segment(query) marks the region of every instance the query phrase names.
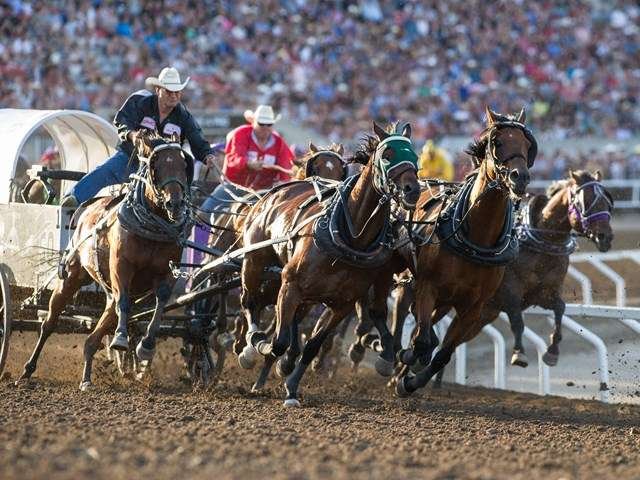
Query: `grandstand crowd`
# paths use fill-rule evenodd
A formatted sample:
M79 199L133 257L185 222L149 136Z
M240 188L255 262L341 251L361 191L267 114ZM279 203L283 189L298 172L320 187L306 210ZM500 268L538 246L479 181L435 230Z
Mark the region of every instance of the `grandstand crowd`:
M634 2L611 0L528 1L436 0L344 0L340 1L264 0L257 2L220 1L140 1L62 0L38 1L6 0L0 4L0 107L116 109L133 90L143 86L144 79L169 63L193 78L184 100L193 109L240 111L257 103L270 103L286 117L315 129L335 141L350 140L369 128L371 118L382 120L400 118L412 121L415 138L425 139L457 134L470 135L480 132L485 103L504 113L526 104L533 132L547 132L558 139L594 134L620 140L640 134L640 9ZM596 162L621 177L638 171L637 153L595 152ZM569 151L541 157L535 170L549 176L580 159Z

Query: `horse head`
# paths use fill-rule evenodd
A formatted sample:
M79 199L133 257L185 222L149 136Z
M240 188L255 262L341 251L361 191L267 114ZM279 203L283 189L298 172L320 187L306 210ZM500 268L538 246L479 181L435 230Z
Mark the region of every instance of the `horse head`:
M420 188L417 175L417 155L413 149L411 141L411 127L408 123L389 127L387 131L374 122L374 131L376 135L375 148L372 152L372 156L374 168L374 186L382 195L391 195L406 208L414 210L420 194Z
M480 141L475 144L475 151L470 152L476 159L484 159L486 172L489 178L507 187L514 196L521 197L525 192L530 180L529 170L533 165L537 151L537 143L531 132L524 124L526 117L524 107L518 115L501 115L486 107L486 127L481 136Z
M347 172L346 165L343 159L344 149L343 144L333 144L326 148L319 148L310 142L308 151L296 164L304 174L304 178L315 176L333 180L344 180Z
M600 182L601 178L600 170L593 173L580 171L570 171L570 177L568 185L569 191L569 199L568 218L573 229L593 241L601 252L605 252L610 249L613 238L613 234L610 222L614 203L611 195Z
M171 222L178 223L184 220L187 213L187 200L189 185L192 179L193 169L193 157L181 147L179 136L175 134L166 139L154 133L139 135L136 139L136 146L139 160L147 164L147 196L152 203L165 210L168 218Z

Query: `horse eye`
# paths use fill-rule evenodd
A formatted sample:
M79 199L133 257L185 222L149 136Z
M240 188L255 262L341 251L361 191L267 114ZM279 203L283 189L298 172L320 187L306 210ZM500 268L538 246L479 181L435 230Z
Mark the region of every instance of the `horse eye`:
M494 144L496 148L500 148L502 146L502 142L499 140L495 140Z

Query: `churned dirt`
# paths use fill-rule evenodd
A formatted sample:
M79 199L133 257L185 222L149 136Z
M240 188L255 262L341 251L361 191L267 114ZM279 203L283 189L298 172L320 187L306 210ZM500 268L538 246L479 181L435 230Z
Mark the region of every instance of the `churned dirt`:
M94 391L78 392L83 337L74 335L54 336L45 350L34 381L28 387L14 387L12 382L35 340L35 335L15 333L6 377L0 383L0 479L121 478L183 479L270 478L279 479L332 478L425 478L429 479L480 478L528 479L535 478L638 478L640 474L640 408L492 390L446 386L437 392L429 389L408 400L395 399L381 378L368 369L354 374L346 366L330 381L310 373L304 383L303 407L289 410L282 406L283 389L275 378L259 396L248 392L254 376L239 370L230 359L221 382L206 392L193 392L180 378L182 373L176 342L161 342L153 380L142 383L120 379L102 352L98 355Z

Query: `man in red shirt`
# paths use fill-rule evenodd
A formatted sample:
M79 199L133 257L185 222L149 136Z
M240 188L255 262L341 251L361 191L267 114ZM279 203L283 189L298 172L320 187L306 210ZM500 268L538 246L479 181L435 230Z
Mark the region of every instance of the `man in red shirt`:
M285 182L291 180L294 154L281 136L273 130L273 124L280 118L275 116L272 107L267 105L260 105L254 112L247 110L244 115L248 123L233 130L226 136L225 158L223 168L223 180L203 203L200 208L200 212L206 216L211 214L211 222L215 223L215 213L224 213L236 197L243 197L248 193L242 187L258 190L268 189L278 182Z
M227 136L223 172L226 178L231 182L258 190L270 188L277 182L290 180L294 156L290 148L279 134L273 130L273 125L280 117L275 117L272 107L268 105L261 105L253 112L249 111L245 112L245 117L249 123L233 130Z

